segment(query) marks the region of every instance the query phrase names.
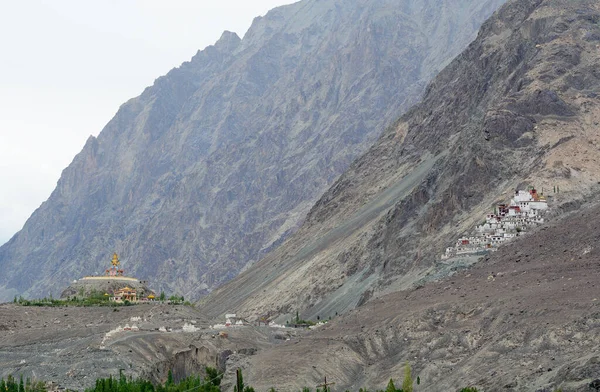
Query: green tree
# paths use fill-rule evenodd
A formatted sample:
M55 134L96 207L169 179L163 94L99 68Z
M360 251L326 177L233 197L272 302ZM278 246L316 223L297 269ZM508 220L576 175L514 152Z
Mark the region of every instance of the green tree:
M392 378L390 378L389 382L385 391L386 392L396 392L396 389Z
M173 378L172 371L173 370L169 369L168 374L167 381L165 385L167 387L173 385Z
M166 296L164 292L165 291L161 291L160 298L159 296L160 301L165 301Z
M411 369L410 365L407 361L405 367L405 373L403 382L402 387L403 392L413 392L413 382L411 374Z
M217 369L209 367L206 367L205 370L206 371L205 382L209 383L216 387L220 386L221 381L223 376L223 374L219 374Z
M244 385L242 371L241 369L237 369L237 373L236 374L237 378L236 380L236 384L234 387L234 392L243 392L244 390Z

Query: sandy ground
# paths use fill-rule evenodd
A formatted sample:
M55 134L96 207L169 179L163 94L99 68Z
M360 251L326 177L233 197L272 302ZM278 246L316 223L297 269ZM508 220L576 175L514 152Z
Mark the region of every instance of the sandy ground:
M46 381L54 381L65 387L80 390L93 384L97 378L118 375L120 368L129 376L150 378L155 381L164 381L170 368L177 378L202 372L205 366L223 367L230 355L250 355L279 343L293 334L266 327L228 328L212 329L210 324L197 309L187 306L159 305L141 305L117 308L101 307L26 307L3 303L0 307L0 377L5 377L9 374L20 375ZM106 337L108 332L126 324L139 326L139 331L121 331ZM183 332L183 324L193 325L197 330L193 332ZM217 336L224 329L229 335L225 338ZM132 321L132 317L140 317L141 321ZM169 332L160 332L162 326Z

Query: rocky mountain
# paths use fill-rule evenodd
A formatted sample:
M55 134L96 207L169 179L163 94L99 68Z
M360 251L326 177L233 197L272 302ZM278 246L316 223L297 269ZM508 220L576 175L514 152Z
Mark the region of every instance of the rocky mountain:
M453 266L440 262L440 254L458 238L481 222L497 203L506 202L517 187L532 184L547 195L556 216L572 202L581 204L597 191L600 175L597 164L600 159L600 75L598 65L600 58L600 7L597 1L535 0L514 0L505 5L483 25L476 40L438 75L427 88L423 101L390 126L368 152L356 160L313 207L302 227L284 244L237 278L212 294L203 303L204 311L215 316L232 310L248 317L269 317L285 321L298 310L303 318L324 318L349 311L386 293L411 287L441 277L476 260L459 260Z
M219 41L158 80L138 97L125 103L97 137L91 137L63 174L49 199L36 210L19 233L0 248L0 298L8 299L17 293L33 296L57 293L69 280L102 271L112 251L121 254L126 273L155 282L156 288L195 297L232 278L273 249L297 229L316 200L379 136L383 128L419 99L427 82L473 39L477 28L504 0L409 0L307 0L272 10L264 17L256 19L243 39L226 31Z

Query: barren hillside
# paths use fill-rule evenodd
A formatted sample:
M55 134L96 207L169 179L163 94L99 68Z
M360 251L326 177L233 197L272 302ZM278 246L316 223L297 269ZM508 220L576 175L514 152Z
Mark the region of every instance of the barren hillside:
M245 381L263 390L274 384L284 391L296 390L303 385L314 387L326 376L330 382L336 382L336 390L356 390L364 386L384 388L390 377L401 381L405 362L409 362L413 369L413 376L421 379L420 391L453 391L471 384L485 391L553 391L560 388L564 391L595 391L587 386L600 375L600 285L596 278L600 269L600 206L596 205L572 214L562 222L553 224L503 247L475 267L435 283L428 283L416 289L381 296L335 320L306 336L229 366L245 366Z
M178 377L198 373L206 364L226 370L225 386L231 385L237 368L242 366L246 383L262 391L274 385L280 391L298 391L303 385L313 388L325 376L336 385L336 390L383 387L389 378L402 379L404 362L410 362L414 376L420 376L422 391L454 390L472 384L485 391L553 391L560 387L565 392L593 392L587 385L600 376L600 286L595 278L600 270L600 205L574 212L562 222L556 222L501 249L476 266L438 282L426 284L416 289L381 296L311 332L291 329L278 330L266 327L246 327L227 329L227 338L214 337L225 328L211 330L204 314L190 307L151 305L117 308L54 308L22 307L10 304L0 305L0 376L19 374L55 381L66 387L81 389L92 384L95 378L118 374L119 369L125 369L125 375L146 377L163 382L169 369ZM140 331L123 331L106 338L106 333L127 323L139 325ZM182 332L185 322L200 329L195 332ZM160 332L159 327L170 328L173 332ZM140 317L141 321L132 321L131 317Z
M526 0L509 2L484 24L476 40L432 81L427 90L424 99L386 131L372 148L354 163L314 206L302 228L282 246L227 285L219 289L203 303L204 310L215 316L231 310L241 312L249 317L289 315L299 310L304 317L325 317L350 310L379 294L409 287L436 274L446 266L440 263L440 254L460 236L482 221L498 202L507 201L516 187L530 184L545 192L555 209L572 200L584 201L598 188L600 153L600 76L597 65L600 61L600 6L597 1ZM556 186L561 193L553 193Z

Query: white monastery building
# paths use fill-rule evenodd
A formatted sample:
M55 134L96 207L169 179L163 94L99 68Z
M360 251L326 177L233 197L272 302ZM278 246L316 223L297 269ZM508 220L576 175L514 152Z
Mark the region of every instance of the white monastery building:
M495 213L487 215L484 223L476 227L471 236L459 238L454 247L449 247L442 256L442 260L461 255L474 255L496 250L501 244L525 233L532 228L544 223L544 215L548 209L547 199L542 195L537 193L536 188L531 188L527 191L518 189L508 205L504 204L497 205Z

